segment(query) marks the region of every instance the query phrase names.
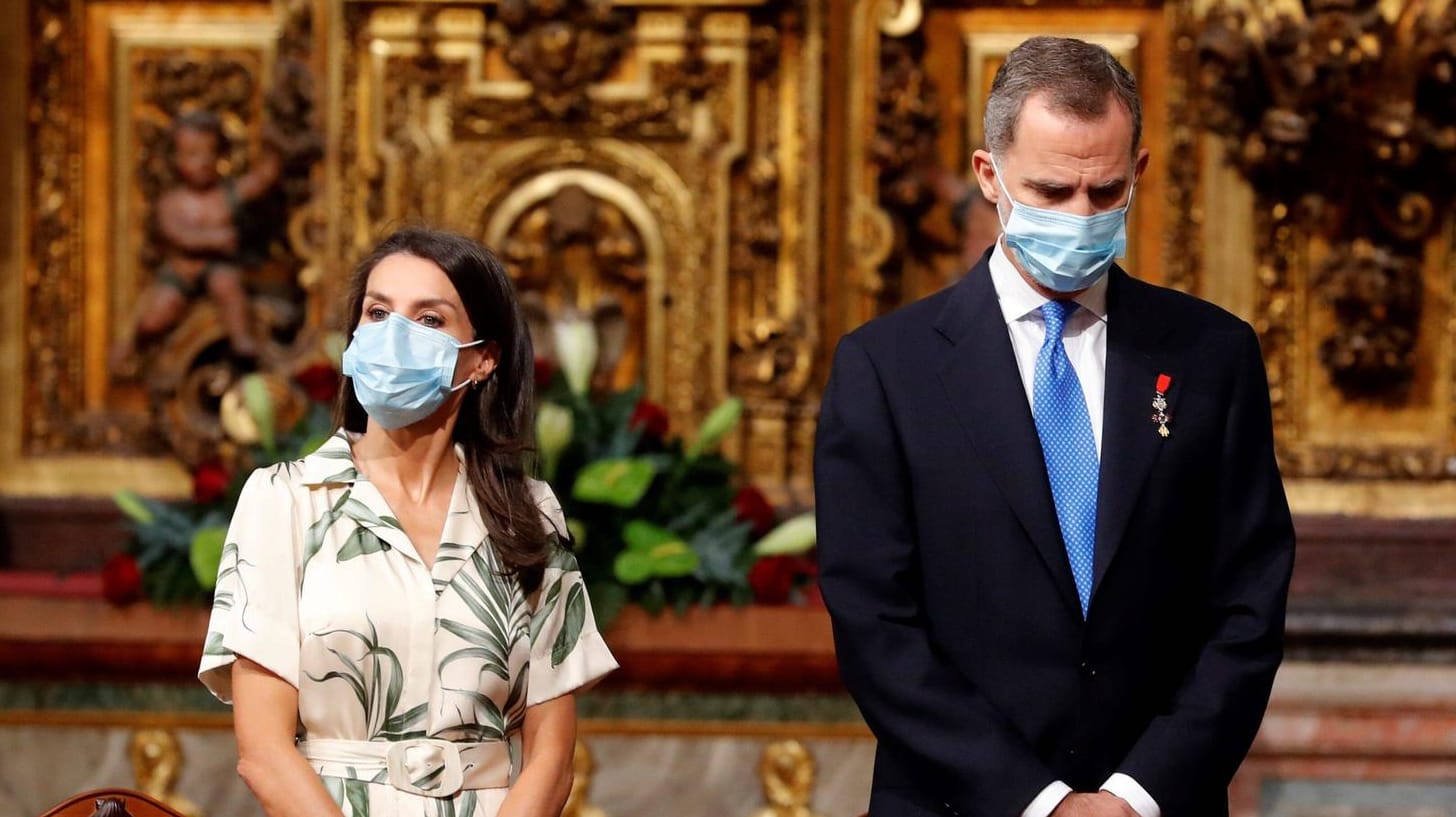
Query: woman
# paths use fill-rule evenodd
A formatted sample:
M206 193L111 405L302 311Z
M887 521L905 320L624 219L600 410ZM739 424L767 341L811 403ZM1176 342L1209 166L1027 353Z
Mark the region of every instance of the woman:
M532 428L533 349L510 283L498 259L467 237L410 228L392 235L361 263L349 288L350 343L344 354L339 433L309 457L256 471L243 490L229 531L199 678L222 700L234 702L240 772L270 817L299 815L537 817L558 815L570 791L575 725L574 692L617 666L597 631L575 559L557 543L566 528L559 505L547 485L526 477L523 462Z

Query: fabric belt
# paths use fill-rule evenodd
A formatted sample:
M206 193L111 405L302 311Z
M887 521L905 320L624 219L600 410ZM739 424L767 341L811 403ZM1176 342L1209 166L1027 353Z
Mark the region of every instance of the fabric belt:
M320 774L369 782L386 782L403 792L438 798L451 797L463 789L506 788L510 782L512 767L509 741L465 742L421 738L396 741L308 740L299 742L298 748Z

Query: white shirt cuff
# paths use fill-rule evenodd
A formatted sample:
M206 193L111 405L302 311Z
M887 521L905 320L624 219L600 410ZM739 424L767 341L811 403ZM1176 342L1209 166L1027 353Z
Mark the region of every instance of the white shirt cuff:
M1113 774L1100 788L1122 799L1135 811L1142 817L1161 817L1161 809L1148 792L1133 778L1120 772Z
M1048 817L1067 795L1073 791L1065 782L1058 780L1048 784L1023 811L1020 817Z

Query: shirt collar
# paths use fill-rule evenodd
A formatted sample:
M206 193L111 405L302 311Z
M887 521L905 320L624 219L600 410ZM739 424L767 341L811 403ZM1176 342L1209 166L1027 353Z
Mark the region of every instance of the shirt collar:
M352 440L358 436L340 428L336 433L327 439L318 449L304 457L301 463L301 482L306 485L320 485L333 483L350 484L363 479L356 468L351 447Z
M1004 319L1008 324L1039 313L1040 308L1050 300L1039 293L1030 286L1015 267L1004 248L1004 238L998 238L989 261L990 273ZM1107 318L1106 304L1109 275L1104 273L1093 285L1073 299L1084 310L1105 322Z

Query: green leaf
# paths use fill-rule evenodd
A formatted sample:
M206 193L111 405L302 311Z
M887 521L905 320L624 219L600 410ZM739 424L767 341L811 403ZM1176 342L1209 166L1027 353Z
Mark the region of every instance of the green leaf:
M439 671L443 672L448 666L458 660L479 659L483 661L480 671L489 671L503 680L510 681L509 673L505 663L506 659L498 650L488 646L475 646L461 649L450 653L441 661Z
M552 647L552 668L558 667L571 653L579 640L585 620L586 610L586 600L584 587L578 582L568 591L562 628L557 635Z
M743 411L743 401L736 397L730 397L718 405L705 419L694 442L685 454L688 460L694 460L703 453L715 447L733 428L738 423Z
M624 551L617 556L613 564L613 574L620 583L627 585L639 585L653 577L653 563L651 558L647 553L638 551Z
M343 514L352 520L360 524L365 524L376 527L385 525L383 519L364 503L351 497L343 505L341 509Z
M673 541L654 546L648 554L652 561L653 575L664 578L675 578L693 575L700 563L700 557L682 541Z
M561 589L565 580L565 576L558 576L551 586L544 591L531 620L530 629L530 635L533 645L536 640L543 625L560 595Z
M358 472L355 467L350 466L321 480L322 483L349 483L358 480Z
M210 590L216 586L227 532L225 527L209 527L198 530L193 536L189 551L189 562L195 577L202 588Z
M230 656L234 653L224 645L224 637L222 632L209 632L206 638L203 654L215 656Z
M272 397L266 379L261 374L253 373L244 376L241 380L242 392L244 403L257 425L261 441L265 449L271 454L276 450L276 421Z
M337 561L341 563L365 555L390 550L391 546L372 531L367 528L360 526L353 531L338 552Z
M368 794L368 782L348 778L344 783L344 789L351 812L351 817L369 817L370 810Z
M624 508L631 508L637 505L650 487L656 472L652 463L642 458L617 458L598 460L587 465L579 473L572 488L572 497L580 501L606 504Z
M738 521L733 509L728 509L710 525L697 532L688 543L701 560L695 576L703 582L731 585L746 582L746 575L739 558L749 546L750 524Z
M642 519L633 519L622 529L622 537L629 550L638 551L649 551L661 544L673 542L681 542L681 537L672 531Z
M402 733L420 728L428 710L428 703L421 703L407 711L393 715L387 720L384 726L385 731L392 733Z
M310 561L321 548L325 540L328 530L341 516L337 511L332 510L326 512L310 526L306 532L301 569L305 571Z
M129 518L140 525L149 525L153 523L155 518L151 509L143 498L131 491L125 489L116 491L113 495L113 500L119 509Z

